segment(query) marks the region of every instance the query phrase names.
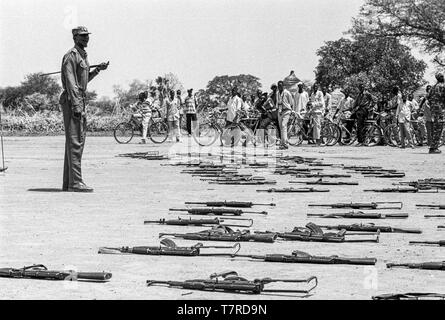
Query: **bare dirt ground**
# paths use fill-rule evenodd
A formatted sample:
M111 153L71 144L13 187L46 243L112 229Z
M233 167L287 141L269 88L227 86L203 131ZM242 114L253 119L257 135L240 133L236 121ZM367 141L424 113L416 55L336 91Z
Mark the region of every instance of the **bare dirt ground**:
M64 148L64 136L49 137L5 137L5 155L9 169L0 176L0 267L20 267L32 264L44 264L50 269L76 269L80 271L108 271L114 273L111 281L104 283L79 283L0 278L0 299L299 299L288 295L239 295L223 293L214 293L145 286L146 279L177 280L205 278L212 273L227 270L236 270L240 275L250 279L266 277L281 278L305 278L312 275L318 276L319 285L307 299L369 299L374 295L385 293L420 292L435 292L444 293L445 277L442 271L399 269L386 269L386 262L420 262L445 260L444 247L409 246L408 240L434 240L445 239L445 232L436 230L439 224L445 224L445 219L425 219L423 215L434 211L415 209L415 203L445 203L445 194L398 194L364 193L362 189L392 187L393 182L433 177L444 177L445 155L428 155L426 147L404 150L387 147L362 148L337 146L324 148L305 146L290 149L286 154L320 158L327 163L358 165L379 165L387 168L404 170L407 177L399 179L364 178L356 172L350 180L359 181L359 186L329 186L330 193L277 194L255 192L269 186L229 186L209 184L187 174L179 173L184 167L160 166L170 161L154 161L117 157L121 153L149 151L157 150L162 154L187 151L187 144L137 145L138 140L126 145L118 145L112 137L87 137L83 163L84 181L96 189L92 194L69 193L48 190L38 191L33 189L61 189ZM378 261L375 267L344 265L324 265L269 263L219 257L180 257L97 254L99 247L159 245L158 233L199 231L206 228L153 225L143 225L145 219L174 218L178 215L168 213L169 208L184 207L184 201L233 200L276 203L267 216L254 215L254 230L290 231L294 226L303 226L310 221L326 224L351 224L359 221L340 219L308 219L306 213L331 213L333 209L309 208L308 203L383 201L403 201L404 209L380 211L409 213L409 218L402 220L374 220L376 224L423 229L423 234L381 234L379 243L315 243L279 241L273 244L242 243L240 254L290 253L294 250L301 250L316 255L336 255L354 257L376 257ZM290 176L273 176L278 182L277 187L303 187L303 185L289 185ZM324 172L345 173L342 168L325 168ZM197 242L175 239L177 245L191 245ZM189 151L198 151L196 145ZM254 207L261 211L265 207ZM266 175L271 172L257 172Z

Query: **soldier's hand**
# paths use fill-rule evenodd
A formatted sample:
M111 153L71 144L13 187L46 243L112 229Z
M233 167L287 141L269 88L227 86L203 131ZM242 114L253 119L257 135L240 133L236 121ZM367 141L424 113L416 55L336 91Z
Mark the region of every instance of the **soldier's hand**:
M97 66L98 69L101 70L106 70L108 68L109 62L109 61L106 63L102 63Z

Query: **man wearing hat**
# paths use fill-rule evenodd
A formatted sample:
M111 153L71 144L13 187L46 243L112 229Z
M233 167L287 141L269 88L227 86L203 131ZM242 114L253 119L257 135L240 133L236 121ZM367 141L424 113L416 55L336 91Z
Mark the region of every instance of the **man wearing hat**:
M444 114L445 104L445 86L444 75L441 73L437 73L436 76L437 82L431 89L428 94L427 99L429 103L430 108L432 117L432 139L429 151L430 154L440 154L439 145L442 133L443 127Z
M74 192L93 192L93 189L85 185L82 179L81 168L81 162L86 136L86 121L85 112L87 85L89 81L99 74L100 71L107 69L108 63L102 63L91 72L85 49L89 41L89 33L86 27L80 26L72 30L73 39L75 44L63 57L61 69L61 75L63 91L59 101L62 107L63 112L65 135L66 139L65 146L65 152L63 182L62 190Z
M188 134L191 135L192 133L192 123L197 121L196 112L196 108L194 99L193 94L193 90L192 88L187 90L188 95L187 95L184 102L185 106L185 110L184 111L186 115L186 125Z

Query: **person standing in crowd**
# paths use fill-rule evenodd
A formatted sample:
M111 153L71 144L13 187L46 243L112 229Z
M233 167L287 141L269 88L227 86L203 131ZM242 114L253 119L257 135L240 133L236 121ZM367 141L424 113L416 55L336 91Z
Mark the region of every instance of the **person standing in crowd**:
M343 90L342 92L344 96L345 97L342 97L335 112L332 119L336 119L337 113L340 120L340 121L344 120L345 122L345 126L347 130L346 133L346 139L350 139L350 136L352 132L354 124L354 121L350 119L352 109L354 104L354 100L353 99L349 94L349 90Z
M430 154L440 154L439 145L442 133L443 127L444 116L445 102L445 81L443 73L437 73L435 77L436 77L437 83L433 86L428 94L427 98L429 103L432 117L432 139L429 151Z
M397 86L393 88L394 98L395 103L397 104L396 115L400 132L401 142L401 147L403 150L406 146L405 140L407 140L410 147L414 148L410 131L411 107L411 102L407 101L406 97L402 97L402 95L399 88Z
M243 112L247 113L248 114L250 113L251 109L250 100L249 102L248 96L244 94L245 95L242 95L243 106L242 107Z
M148 128L148 125L152 115L152 109L151 111L152 106L150 102L150 100L147 100L148 96L148 91L144 91L139 93L138 97L138 101L135 106L136 109L138 113L142 119L142 138L140 144L146 144L146 140Z
M81 170L81 163L86 137L86 100L87 84L103 70L107 69L109 63L102 63L90 72L90 67L85 49L89 41L89 33L87 27L80 26L71 30L74 42L74 46L63 56L61 68L61 76L63 91L60 97L59 102L62 108L65 134L65 148L63 178L62 191L77 192L93 192L93 188L89 187L83 182Z
M304 90L304 85L301 81L297 84L298 90L295 92L294 97L294 110L296 114L299 118L303 118L302 117L301 113L305 114L306 110L307 104L309 101L309 97L308 93Z
M288 142L287 138L288 134L288 122L293 109L294 108L293 103L293 98L291 94L288 90L284 88L284 82L279 80L278 84L277 103L279 119L279 123L281 135L281 144L280 149L288 149Z
M230 127L233 123L238 121L239 115L241 111L243 106L243 102L239 95L237 86L234 86L231 91L231 96L227 104L226 127L224 128L226 128ZM231 140L230 144L233 148L235 141L239 141L239 134L238 130L234 130L235 134L231 132L230 136ZM227 140L226 143L227 145Z
M325 111L325 100L322 92L319 88L318 84L314 83L311 94L310 99L311 108L310 111L310 117L313 122L313 139L318 147L321 145L321 128L322 118Z
M356 119L357 123L357 137L358 142L357 147L363 146L365 141L365 123L367 119L371 113L374 107L375 103L375 98L371 94L365 87L364 84L359 84L359 93L354 103L353 109L351 117L352 118Z
M332 110L332 97L330 93L329 94L330 90L326 87L322 87L323 96L325 101L325 115L330 114Z
M185 109L184 112L186 116L186 125L187 131L189 136L191 136L193 130L192 125L197 122L196 110L195 101L193 95L193 90L192 88L187 90L187 97L185 98L184 105Z
M176 142L180 142L179 119L180 115L179 114L179 101L175 95L175 93L173 90L169 90L169 96L165 100L166 109L168 126L169 126L169 137L168 141L173 141L172 135L176 137Z
M180 114L179 121L180 135L182 134L181 131L182 125L183 127L184 109L184 105L182 97L182 93L181 90L177 90L176 93L176 98L178 99L179 105L179 116Z
M432 116L431 111L427 97L432 87L431 85L427 85L426 88L426 96L421 100L419 108L420 112L421 117L422 116L425 126L426 136L427 140L427 144L430 148L431 144L432 138Z

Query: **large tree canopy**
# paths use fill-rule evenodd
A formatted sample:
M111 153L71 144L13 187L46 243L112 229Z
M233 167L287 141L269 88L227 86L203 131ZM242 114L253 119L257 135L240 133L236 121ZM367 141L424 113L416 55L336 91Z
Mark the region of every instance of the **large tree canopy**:
M262 86L258 78L252 75L240 74L242 75L230 76L226 75L222 76L217 76L208 83L206 90L198 92L198 102L200 106L210 107L212 108L227 103L231 95L231 89L236 85L240 94L249 96L256 93L256 91Z
M320 58L319 63L316 69L316 79L322 86L338 86L352 91L356 90L359 83L363 83L369 87L375 94L385 94L389 92L394 85L398 85L404 92L411 92L415 90L423 84L423 77L426 67L424 62L413 57L408 47L400 44L398 40L393 38L376 38L372 36L358 36L352 40L342 38L336 41L329 41L316 52Z
M359 17L354 20L354 25L351 31L352 34L362 34L373 35L379 37L398 37L409 40L415 45L419 45L421 49L427 53L435 56L435 62L445 67L444 51L445 45L445 0L367 0L361 9Z

